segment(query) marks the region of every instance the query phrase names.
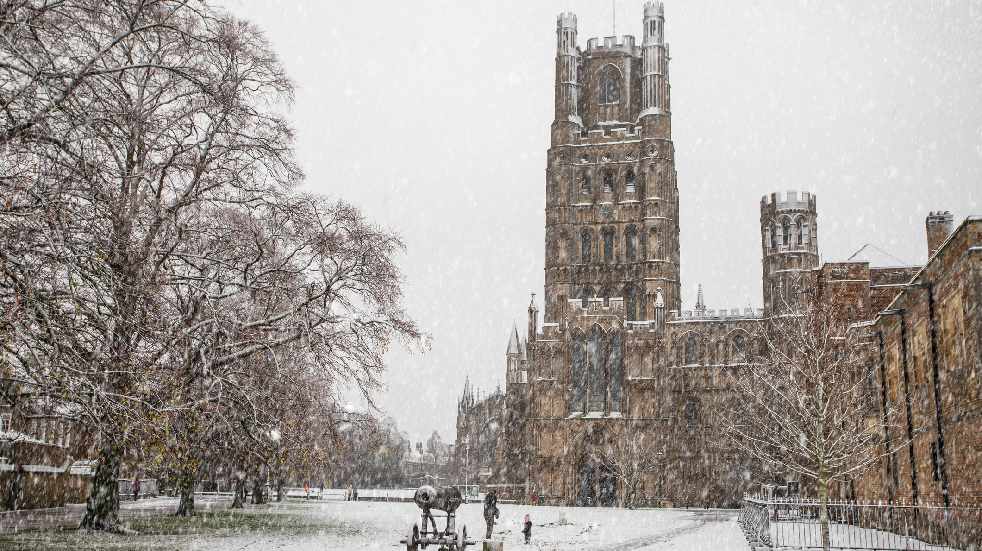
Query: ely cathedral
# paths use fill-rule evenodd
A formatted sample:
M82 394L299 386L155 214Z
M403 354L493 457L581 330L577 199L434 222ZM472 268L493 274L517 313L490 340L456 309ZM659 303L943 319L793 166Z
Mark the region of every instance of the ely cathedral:
M670 50L666 40L663 3L645 3L641 43L632 36L592 38L580 49L575 14L559 14L556 28L555 112L547 158L545 194L545 286L541 315L533 297L524 339L513 329L507 346L505 396L483 415L499 415L494 456L482 479L527 500L554 504L623 505L626 490L609 465L619 455L640 454L658 466L645 472L631 498L634 503L678 505L736 505L743 493L763 481L783 482L784 473L770 473L726 444L715 410L731 396L732 380L741 372L754 330L801 282L829 300L846 301L851 321L866 331L876 331L888 349L895 338L903 347L908 330L895 329L896 316L881 320L882 311L900 300L924 301L919 295L906 298L913 278L922 277L926 268L881 259L865 247L846 262L819 265L816 197L806 192L774 192L759 200L763 309L707 309L700 288L695 307L683 310L680 294L679 194L671 120ZM936 426L933 434L912 435L910 451L847 489L858 494L923 495L927 486L947 494L959 468L968 473L966 493L982 492L972 485L979 460L947 457L944 489L937 480L938 444L958 433L968 439L982 427L978 414L943 419L941 400L935 392L935 406L895 392L888 399L899 401L906 397L908 417L923 411L925 426ZM950 213L933 213L926 222L930 263L970 267L980 291L982 224L972 217L954 232ZM463 427L490 425L474 417L478 409L466 395L458 407L458 444L471 433ZM969 342L958 348L962 362L978 362L982 345ZM937 287L979 303L971 284ZM893 356L881 346L880 364L904 360L904 382L909 368L904 355ZM965 324L982 330L980 308L972 308ZM977 435L960 443L982 456L982 446ZM923 463L935 466L934 476L919 474ZM933 361L934 381L948 368ZM967 388L978 394L977 376ZM891 370L883 368L885 389Z

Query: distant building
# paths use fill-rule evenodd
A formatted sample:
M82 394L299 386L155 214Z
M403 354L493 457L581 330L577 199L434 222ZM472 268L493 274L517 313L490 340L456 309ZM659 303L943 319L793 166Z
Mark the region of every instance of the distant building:
M482 396L468 381L458 402L456 426L456 439L451 452L450 471L456 484L479 484L489 482L500 439L504 412L504 393L499 389L489 395ZM513 335L517 340L517 330L513 330Z

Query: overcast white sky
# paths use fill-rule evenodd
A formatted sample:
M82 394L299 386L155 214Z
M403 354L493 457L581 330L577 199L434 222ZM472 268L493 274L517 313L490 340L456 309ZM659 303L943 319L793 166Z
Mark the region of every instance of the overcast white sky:
M310 189L357 203L370 218L401 233L409 247L403 264L407 307L434 339L431 352L420 356L393 350L381 405L415 441L437 428L446 441L453 440L456 404L466 376L489 391L503 380L505 346L513 320L523 332L530 291L542 296L545 159L552 119L556 13L572 9L579 17L579 40L612 34L610 0L370 1L224 0L229 9L263 27L298 88L292 113ZM982 1L723 1L669 0L666 4L666 34L671 45L673 125L680 199L683 306L691 306L702 282L709 308L760 306L759 199L765 193L793 188L818 194L820 252L823 260L843 260L868 241L911 263L922 263L926 256L923 220L929 210L950 209L958 221L982 208ZM617 34L641 34L642 0L616 0Z

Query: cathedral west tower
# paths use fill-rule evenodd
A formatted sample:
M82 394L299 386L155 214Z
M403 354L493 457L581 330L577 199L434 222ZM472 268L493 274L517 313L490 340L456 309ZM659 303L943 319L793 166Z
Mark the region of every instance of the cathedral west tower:
M622 297L627 321L655 319L655 302L660 300L668 310L680 310L678 195L671 128L669 49L664 40L664 8L661 2L647 2L644 8L642 43L637 45L633 36L591 38L583 51L577 44L577 16L567 13L558 15L555 93L555 114L547 160L546 188L545 323L559 322L574 298L586 307L592 302L608 303L610 299Z

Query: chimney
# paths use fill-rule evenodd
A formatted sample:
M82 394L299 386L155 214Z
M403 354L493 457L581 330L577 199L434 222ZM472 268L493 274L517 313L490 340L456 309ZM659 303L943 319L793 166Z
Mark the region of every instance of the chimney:
M929 260L941 246L953 230L953 215L948 211L931 211L925 221L928 251Z

